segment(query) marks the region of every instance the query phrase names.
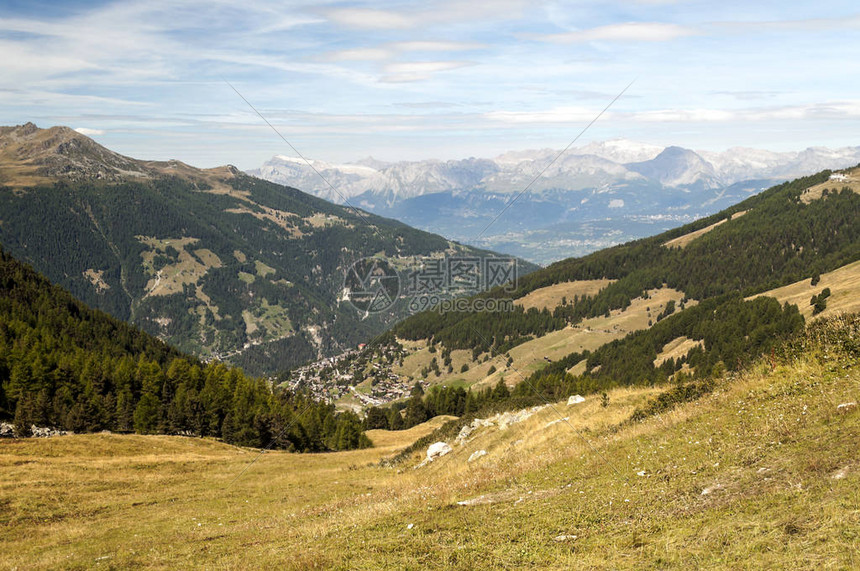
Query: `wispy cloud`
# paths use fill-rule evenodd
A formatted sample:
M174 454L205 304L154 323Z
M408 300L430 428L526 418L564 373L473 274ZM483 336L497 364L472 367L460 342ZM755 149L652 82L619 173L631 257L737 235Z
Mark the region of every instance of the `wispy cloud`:
M364 29L399 30L411 28L416 24L416 20L412 17L394 11L353 8L341 8L324 11L324 14L332 21L340 25L351 28Z
M387 60L392 58L397 54L390 49L378 48L351 48L327 53L322 59L326 61L376 61Z
M539 36L541 40L558 43L570 43L598 41L645 42L663 42L699 34L698 30L690 27L674 24L654 22L628 22L569 32Z
M207 163L248 161L249 167L261 162L279 141L270 141L259 121L223 82L226 77L310 153L321 158L350 158L384 147L390 157L448 155L456 149L481 157L509 149L565 143L571 128L587 122L617 91L619 82L638 76L637 85L589 132L597 136L630 136L626 129L646 132L648 138L707 149L718 139L736 146L753 137L777 147L788 145L786 132L800 133L804 144L849 143L860 127L855 78L860 71L860 19L857 8L839 0L772 4L733 0L717 3L681 0L585 0L566 4L551 0L501 0L490 2L440 0L412 3L389 0L342 0L273 2L269 0L104 0L63 4L49 14L36 3L4 4L0 25L0 123L81 124L129 155L201 156L214 153Z
M860 28L860 14L854 14L848 17L836 18L814 18L796 19L752 20L747 21L739 20L715 21L710 25L722 32L737 32L741 33L751 31L798 31L819 32L842 29L856 30Z
M480 49L486 47L486 44L471 42L439 41L403 41L389 44L391 48L397 51L412 52L437 52L466 51Z
M420 62L400 62L388 64L384 68L386 75L381 80L391 82L409 82L427 79L434 73L453 70L475 64L473 62L465 61L422 61Z
M611 121L655 123L684 123L688 124L763 121L825 119L860 119L860 100L844 100L800 105L766 106L732 109L706 108L669 108L638 111L621 111L607 112L604 116L604 121ZM559 107L550 110L540 111L496 111L487 113L483 116L490 121L517 124L539 124L554 125L568 123L577 123L590 120L594 115L594 109L582 107Z

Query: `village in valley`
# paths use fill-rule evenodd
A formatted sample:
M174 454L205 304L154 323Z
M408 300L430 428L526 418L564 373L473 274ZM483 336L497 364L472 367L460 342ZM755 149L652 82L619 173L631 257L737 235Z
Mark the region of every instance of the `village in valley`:
M410 377L401 376L391 370L395 364L401 363L406 354L402 346L396 343L377 346L367 346L361 343L357 349L350 349L338 355L321 359L293 370L285 380L281 381L280 386L289 390L305 392L314 398L330 403L335 403L352 408L362 408L372 406L380 406L408 397L417 380ZM425 381L417 381L426 389L429 384Z

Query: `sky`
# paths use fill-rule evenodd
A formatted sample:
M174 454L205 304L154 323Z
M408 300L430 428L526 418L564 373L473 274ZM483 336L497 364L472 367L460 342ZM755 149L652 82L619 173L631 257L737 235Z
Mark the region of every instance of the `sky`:
M613 1L427 0L420 2L305 2L249 0L166 1L162 0L84 1L0 0L0 124L67 125L124 154L143 159L178 159L202 168L231 163L243 169L255 168L275 154L296 154L241 97L245 98L304 156L337 163L371 156L387 161L492 157L506 151L566 147L627 85L631 85L575 144L618 138L713 151L739 146L782 151L860 145L860 6L855 1L655 0Z

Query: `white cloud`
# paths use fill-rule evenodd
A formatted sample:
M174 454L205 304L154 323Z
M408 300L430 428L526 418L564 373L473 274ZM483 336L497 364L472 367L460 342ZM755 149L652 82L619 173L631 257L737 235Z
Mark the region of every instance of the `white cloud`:
M484 44L469 42L437 41L405 41L401 42L395 42L390 44L391 48L400 51L405 51L409 52L418 51L464 51L480 49L487 46Z
M571 43L597 41L650 42L662 42L699 34L698 30L689 27L672 24L652 22L629 22L627 23L614 24L583 30L540 36L539 39L556 43Z
M392 51L381 48L353 48L331 52L323 58L328 61L377 61L390 59L395 55Z
M860 29L860 14L844 18L816 18L792 20L748 21L726 21L714 22L712 25L724 31L737 32L754 32L759 33L766 30L801 31L818 32L842 29Z
M583 107L559 107L543 111L496 111L485 113L484 117L492 121L516 124L551 124L590 121L597 115L600 109ZM612 116L611 111L603 115L604 120Z
M689 109L679 108L668 108L629 112L617 110L605 112L600 121L613 120L617 122L632 121L644 123L742 123L756 121L789 121L823 119L860 119L860 100L844 100L801 105L772 106L736 109L704 108ZM599 108L575 107L559 107L542 111L495 111L486 113L482 116L490 121L514 124L541 125L553 125L567 123L579 123L591 121L599 113Z
M614 209L619 208L623 208L625 204L623 199L613 199L609 201L608 207Z
M105 131L100 129L95 129L83 127L79 127L74 129L77 132L83 135L88 136L94 136L101 135L105 134Z
M345 8L325 11L325 15L331 20L346 27L362 29L386 29L391 30L412 28L416 23L414 18L393 11L352 8Z
M526 0L496 0L492 2L464 2L460 0L450 0L441 2L431 2L424 10L414 10L400 11L362 8L340 8L323 10L322 14L332 21L344 27L368 30L401 30L424 27L429 25L467 23L478 21L485 23L503 20L510 20L520 18L525 10L535 8L535 4Z
M383 82L396 83L420 81L428 79L435 73L452 70L472 65L475 63L464 61L423 61L421 62L401 62L391 63L383 67L386 74L382 79Z
M461 61L424 61L420 62L410 62L392 63L385 66L385 71L389 73L428 73L451 70L467 66L473 64L471 62Z
M860 119L860 99L852 101L837 101L809 104L761 107L738 109L665 109L640 112L628 115L630 119L643 122L715 123L763 121L775 120L780 121L790 121L820 119Z

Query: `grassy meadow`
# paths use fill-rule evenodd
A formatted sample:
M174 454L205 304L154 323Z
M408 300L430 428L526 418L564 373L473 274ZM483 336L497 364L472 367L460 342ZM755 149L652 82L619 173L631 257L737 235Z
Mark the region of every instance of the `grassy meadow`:
M441 417L405 432L370 431L377 448L357 451L303 455L235 448L212 440L177 437L98 434L0 441L0 567L21 569L78 568L158 568L409 569L734 568L857 569L860 565L860 409L840 411L838 404L860 400L860 367L833 347L817 347L774 363L767 359L742 374L721 379L709 395L633 424L626 419L661 391L660 387L610 391L607 407L597 395L574 407L559 402L508 428L484 427L451 453L417 469L420 455L392 467L379 462L445 422ZM488 453L472 462L467 461L479 449Z

